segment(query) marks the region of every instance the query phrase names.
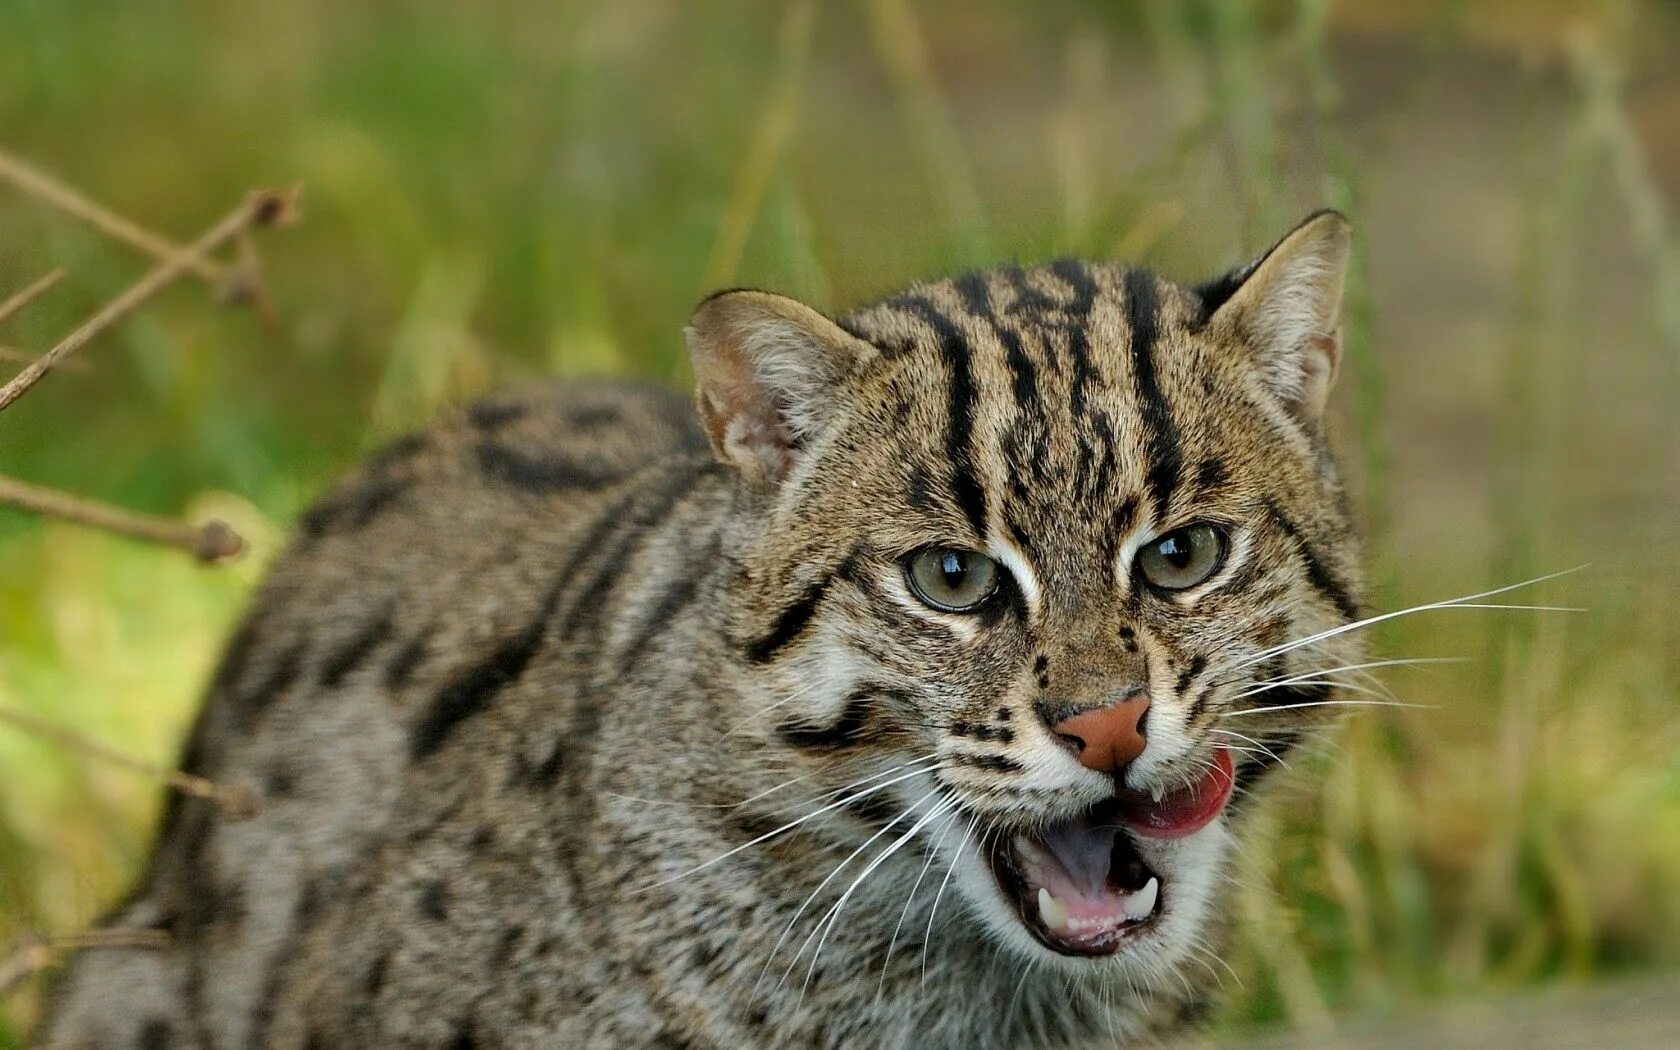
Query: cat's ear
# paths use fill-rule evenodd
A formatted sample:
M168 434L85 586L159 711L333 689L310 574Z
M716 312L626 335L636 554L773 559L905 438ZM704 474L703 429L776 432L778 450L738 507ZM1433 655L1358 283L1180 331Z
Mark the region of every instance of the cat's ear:
M775 484L785 477L801 448L832 421L837 384L880 353L870 344L851 335L818 312L790 298L766 292L745 290L719 293L700 303L684 333L697 382L696 405L713 447L721 459L738 467L750 482Z
M1350 227L1344 216L1332 209L1314 213L1258 259L1196 289L1210 314L1207 326L1231 332L1247 344L1267 382L1301 419L1316 423L1321 416L1341 357L1341 301L1350 252Z

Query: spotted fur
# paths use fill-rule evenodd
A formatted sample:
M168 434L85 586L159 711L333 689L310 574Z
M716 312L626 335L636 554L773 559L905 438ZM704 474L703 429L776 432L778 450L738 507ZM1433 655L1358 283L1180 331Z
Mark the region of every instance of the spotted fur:
M702 303L691 330L699 413L667 394L604 384L491 399L386 449L314 507L230 643L181 766L261 798L250 817L172 797L148 869L105 925L166 931L172 948L87 950L61 976L41 1038L54 1047L1059 1046L1160 1035L1206 1009L1209 977L1199 955L1221 943L1224 867L1247 798L1194 836L1139 846L1165 883L1161 918L1112 959L1061 957L1027 936L978 854L983 842L1090 807L1114 785L1075 762L1048 726L1141 686L1152 696L1146 751L1126 775L1130 787L1167 789L1192 780L1227 727L1269 747L1238 750L1238 783L1254 790L1273 761L1322 722L1323 685L1278 683L1356 659L1348 634L1273 654L1280 644L1348 622L1359 607L1355 542L1319 417L1336 358L1335 317L1347 237L1341 217L1325 213L1222 281L1187 289L1141 269L1076 262L990 270L918 286L833 321L767 293L729 292ZM1006 571L1001 598L973 617L933 611L909 593L900 559L928 543L987 551ZM1140 585L1132 560L1149 539L1191 521L1217 522L1232 537L1226 560L1205 584L1168 597Z

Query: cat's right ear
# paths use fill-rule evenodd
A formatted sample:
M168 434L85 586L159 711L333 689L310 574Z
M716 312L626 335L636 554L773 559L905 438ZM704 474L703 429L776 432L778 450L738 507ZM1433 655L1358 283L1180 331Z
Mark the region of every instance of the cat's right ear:
M1299 418L1316 425L1322 414L1341 356L1341 305L1350 252L1350 227L1345 217L1331 209L1312 214L1259 259L1197 289L1209 314L1207 325L1226 329L1247 344L1268 384Z
M788 474L801 448L832 421L835 388L846 377L880 354L874 346L849 334L820 313L788 297L760 291L740 290L719 293L700 303L684 333L697 382L696 401L701 420L719 458L737 467L754 484L776 484Z

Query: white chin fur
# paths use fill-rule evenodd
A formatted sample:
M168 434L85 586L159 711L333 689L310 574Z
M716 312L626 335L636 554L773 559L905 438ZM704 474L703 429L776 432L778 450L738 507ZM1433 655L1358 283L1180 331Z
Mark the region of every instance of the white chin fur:
M1210 916L1231 839L1223 817L1187 837L1174 840L1136 839L1136 849L1144 863L1161 878L1161 912L1149 926L1128 937L1113 956L1091 958L1064 955L1049 949L1028 932L1002 890L972 836L965 836L954 848L957 853L951 889L960 897L970 914L1022 961L1053 968L1054 972L1091 973L1093 967L1112 966L1122 973L1146 979L1168 974L1188 962Z

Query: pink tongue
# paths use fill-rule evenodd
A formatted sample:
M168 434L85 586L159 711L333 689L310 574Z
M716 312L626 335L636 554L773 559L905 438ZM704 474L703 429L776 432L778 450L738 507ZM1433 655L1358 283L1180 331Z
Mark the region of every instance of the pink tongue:
M1075 820L1047 829L1039 836L1039 841L1056 863L1046 867L1060 867L1067 888L1077 891L1080 896L1092 898L1110 896L1107 883L1116 830L1113 826L1101 827L1087 820ZM1057 873L1046 871L1046 875L1053 878ZM1056 896L1057 887L1048 886Z
M1113 825L1105 826L1081 819L1047 829L1036 838L1022 837L1016 840L1030 894L1042 886L1066 911L1071 921L1097 924L1102 929L1110 929L1125 921L1124 907L1126 895L1107 885L1116 831Z

